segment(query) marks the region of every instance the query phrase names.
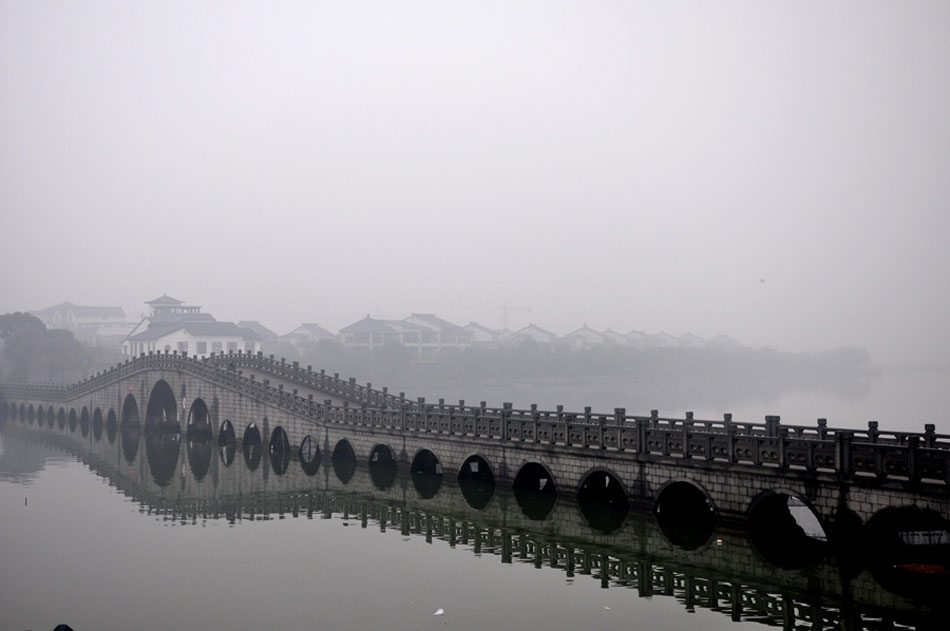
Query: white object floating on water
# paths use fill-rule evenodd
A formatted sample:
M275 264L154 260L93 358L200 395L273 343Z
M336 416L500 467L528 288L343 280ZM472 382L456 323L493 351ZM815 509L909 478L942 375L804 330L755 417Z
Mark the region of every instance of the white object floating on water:
M436 611L435 611L433 615L438 616L443 616L445 612L443 608L440 608Z
M608 606L604 606L605 611L606 610L610 610L611 608Z

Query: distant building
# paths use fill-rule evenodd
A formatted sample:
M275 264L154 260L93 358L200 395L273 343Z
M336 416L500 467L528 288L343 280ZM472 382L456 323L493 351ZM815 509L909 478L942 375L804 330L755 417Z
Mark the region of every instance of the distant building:
M447 347L455 347L459 348L470 346L472 341L472 333L464 328L431 314L423 314L413 313L402 321L410 324L422 326L430 332L423 334L423 344L433 345L440 348Z
M691 333L688 333L678 338L678 345L683 348L701 348L707 346L707 341Z
M734 338L728 335L722 334L713 337L707 342L710 347L716 348L735 349L742 348L742 344Z
M236 324L241 327L249 329L255 332L260 337L263 342L273 343L278 341L279 337L277 333L271 330L257 321L240 321Z
M489 346L497 344L500 338L500 332L493 330L474 322L471 322L463 328L471 333L471 344L481 346Z
M588 327L586 322L582 327L565 335L561 341L566 345L573 349L587 349L604 345L606 341L604 335Z
M606 329L602 334L606 344L623 346L628 344L627 338L622 334L611 329Z
M29 312L41 320L48 328L70 330L78 340L90 344L119 348L122 341L135 324L126 321L126 315L122 307L102 306L80 306L67 301L41 310Z
M472 333L464 328L430 314L413 314L403 320L389 320L375 319L368 315L363 319L339 330L345 347L372 348L394 343L402 345L415 351L416 358L421 361L433 361L440 351L449 348L463 348L471 345Z
M531 322L529 325L513 333L512 336L513 340L522 341L528 339L532 340L540 344L550 344L557 340L557 335L554 333L541 328Z
M302 323L299 327L280 337L281 341L289 343L297 347L312 345L324 340L336 341L341 337L335 334L315 323Z

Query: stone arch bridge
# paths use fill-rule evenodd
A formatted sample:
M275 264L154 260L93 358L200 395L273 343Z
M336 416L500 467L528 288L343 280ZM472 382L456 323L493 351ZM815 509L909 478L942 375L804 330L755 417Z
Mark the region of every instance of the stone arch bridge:
M547 514L561 496L625 507L631 504L663 509L675 512L686 504L726 521L742 522L754 515L756 507L777 498L791 498L809 507L827 530L843 524L863 523L887 507L911 507L947 518L950 503L950 436L937 434L931 424L921 433L883 431L873 423L861 431L831 428L820 420L816 426L783 425L778 417L767 417L763 423L695 419L629 415L620 407L608 413L552 411L480 405L433 403L397 395L260 355L230 354L198 359L175 353L143 355L72 385L0 384L0 418L51 429L116 433L121 428L169 436L203 436L224 445L261 446L272 455L290 454L306 468L322 457L351 460L361 467L383 467L387 475L406 470L435 486L446 473L452 482L477 486L487 483L533 493L532 510ZM416 487L423 499L429 491Z

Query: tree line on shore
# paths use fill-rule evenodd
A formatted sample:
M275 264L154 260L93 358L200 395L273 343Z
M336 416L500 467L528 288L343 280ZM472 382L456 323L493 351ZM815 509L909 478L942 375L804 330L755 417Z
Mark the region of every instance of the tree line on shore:
M39 318L27 313L15 312L0 315L0 380L10 382L58 382L65 383L77 381L90 374L121 361L122 355L117 351L86 345L76 340L72 332L61 329L49 329Z

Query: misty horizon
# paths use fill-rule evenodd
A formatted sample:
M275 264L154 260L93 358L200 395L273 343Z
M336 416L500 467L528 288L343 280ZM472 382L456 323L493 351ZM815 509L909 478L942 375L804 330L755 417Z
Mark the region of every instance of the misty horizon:
M947 236L950 232L950 128L943 110L950 97L950 7L944 3L757 4L616 6L563 3L480 3L476 6L368 3L328 6L294 2L240 7L220 5L0 3L0 220L5 238L0 258L0 312L39 309L62 301L123 306L132 319L150 297L167 293L201 305L221 321L255 319L282 333L306 321L337 330L368 313L399 318L416 311L499 328L503 304L532 311L511 311L512 329L532 321L559 334L580 327L732 336L746 344L799 352L863 346L881 363L945 364L950 347Z

